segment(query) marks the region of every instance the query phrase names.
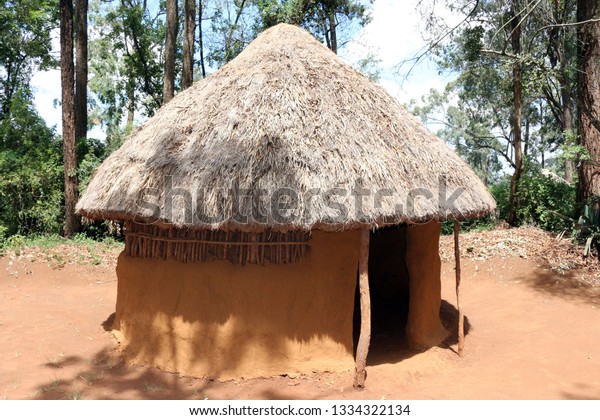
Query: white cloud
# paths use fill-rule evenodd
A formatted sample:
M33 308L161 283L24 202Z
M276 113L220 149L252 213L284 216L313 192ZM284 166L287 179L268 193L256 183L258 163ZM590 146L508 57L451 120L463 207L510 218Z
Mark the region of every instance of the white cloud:
M368 25L361 29L357 37L347 45L342 54L350 62L356 62L370 53L375 55L380 60L380 66L382 70L380 83L388 92L402 103L406 103L413 99L419 99L433 88L443 90L447 83L452 80L452 76L439 75L435 65L429 60L425 60L412 69L407 76L411 63L407 64L400 69L398 67L402 62L412 59L418 53L423 51L427 44L422 35L422 28L424 24L424 19L417 8L418 0L375 0L371 11L372 21ZM462 20L461 16L438 7L434 12L439 16L450 26L454 26Z
M58 134L62 133L61 120L61 110L60 106L54 106L54 101L60 101L61 93L60 70L56 69L36 73L31 80L31 85L34 95L34 103L39 113L49 126L56 126Z

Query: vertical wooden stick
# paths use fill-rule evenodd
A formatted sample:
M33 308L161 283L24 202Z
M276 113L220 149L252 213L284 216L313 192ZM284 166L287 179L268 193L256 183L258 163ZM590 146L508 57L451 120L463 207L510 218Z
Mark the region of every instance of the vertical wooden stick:
M369 284L368 269L370 230L367 226L361 229L360 241L359 262L359 285L360 297L361 319L360 334L357 347L354 386L356 388L364 388L364 384L366 379L366 362L370 345L371 331L371 314Z
M464 352L464 316L460 301L460 294L461 272L460 259L459 236L460 222L456 219L454 222L454 237L455 259L456 290L458 317L458 355L463 358Z

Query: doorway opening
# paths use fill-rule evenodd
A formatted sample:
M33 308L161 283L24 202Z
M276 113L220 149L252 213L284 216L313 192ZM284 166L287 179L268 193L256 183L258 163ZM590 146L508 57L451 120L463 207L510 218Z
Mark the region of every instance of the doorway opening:
M405 331L409 306L409 275L405 260L406 254L406 248L407 224L379 228L371 233L369 255L369 281L371 304L371 343L369 353L369 360L376 360L381 358L382 354L388 355L399 350L406 350ZM357 275L357 283L354 310L354 351L355 353L360 333L360 298Z

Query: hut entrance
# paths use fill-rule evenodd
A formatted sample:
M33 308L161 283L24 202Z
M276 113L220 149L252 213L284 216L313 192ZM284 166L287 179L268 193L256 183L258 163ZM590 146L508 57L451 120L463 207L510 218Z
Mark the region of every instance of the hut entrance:
M369 353L369 360L378 360L401 348L405 348L405 329L407 320L409 303L409 276L405 260L406 254L407 225L391 226L371 231L369 257L369 282L371 302L371 343ZM354 346L356 346L360 332L360 312L359 291L357 285L354 310Z

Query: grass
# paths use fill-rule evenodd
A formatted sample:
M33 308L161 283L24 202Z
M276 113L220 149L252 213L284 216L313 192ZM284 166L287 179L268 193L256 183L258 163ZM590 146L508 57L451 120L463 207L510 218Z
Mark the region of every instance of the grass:
M80 265L100 265L104 261L103 256L109 253L114 253L123 249L123 243L111 237L107 237L100 240L93 239L83 234L77 234L71 239L67 239L55 234L40 235L37 234L28 236L15 235L5 239L0 239L0 256L12 253L17 256L23 255L28 256L30 262L34 262L36 257L45 259L52 268L62 268L68 263L76 263ZM77 248L79 252L65 252L65 247L73 247Z
M65 398L65 399L70 400L81 400L85 398L85 394L81 391L79 390L77 385L75 385L75 390L69 393L66 393Z
M160 391L164 391L164 386L160 384L156 385L148 383L149 382L144 382L144 389L147 391L151 392Z
M8 250L18 251L18 250L29 247L36 247L43 250L51 249L61 245L76 245L86 247L90 251L99 247L103 250L112 250L123 246L122 242L118 241L112 237L108 237L98 240L91 238L83 234L76 234L71 240L55 234L49 234L45 235L35 234L30 236L14 235L0 242L0 248Z
M93 385L94 383L103 379L105 375L101 372L99 373L92 372L88 373L84 373L78 376L81 379L89 386Z
M55 380L50 383L50 384L38 387L37 390L40 393L46 393L52 391L56 389L61 385L62 381L55 379Z
M53 357L49 357L46 365L55 368L62 368L62 361L64 357L64 353L63 355L62 353L58 355Z
M106 370L110 370L114 368L114 367L118 365L119 361L112 358L109 358L102 363L102 368Z
M201 388L196 388L192 390L191 395L195 397L200 397L201 394L203 394L201 398L204 400L208 400L209 399L207 395L203 393L203 389Z

